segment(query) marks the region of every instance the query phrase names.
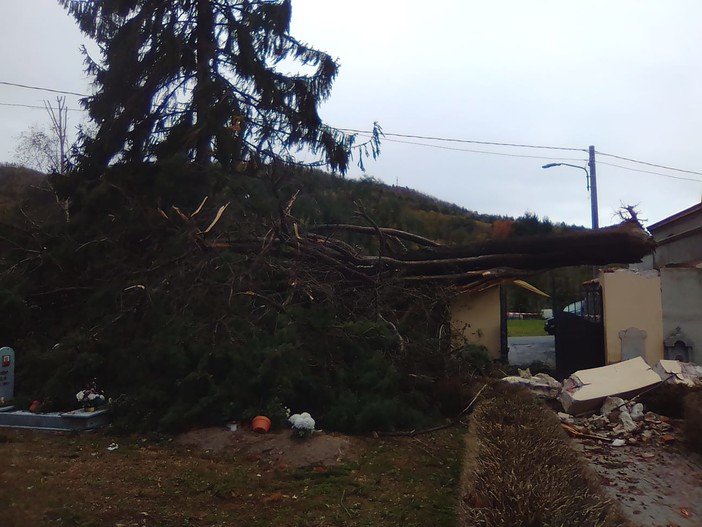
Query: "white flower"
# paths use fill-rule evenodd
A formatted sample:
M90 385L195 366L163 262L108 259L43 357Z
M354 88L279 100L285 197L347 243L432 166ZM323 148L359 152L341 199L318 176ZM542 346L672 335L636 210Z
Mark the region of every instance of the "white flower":
M312 431L315 429L315 421L308 412L304 412L300 414L293 414L288 420L291 424L293 429L299 430L303 430Z
M89 402L93 403L97 403L105 401L105 397L103 394L97 393L92 389L86 389L80 391L76 394L76 398L79 402L84 403Z

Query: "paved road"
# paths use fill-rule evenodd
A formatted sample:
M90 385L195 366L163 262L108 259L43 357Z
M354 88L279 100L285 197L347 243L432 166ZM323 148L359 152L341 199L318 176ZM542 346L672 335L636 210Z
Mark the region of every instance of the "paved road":
M509 365L526 366L535 361L541 361L555 368L555 344L553 336L541 336L537 337L514 337L508 338L509 353L508 357Z

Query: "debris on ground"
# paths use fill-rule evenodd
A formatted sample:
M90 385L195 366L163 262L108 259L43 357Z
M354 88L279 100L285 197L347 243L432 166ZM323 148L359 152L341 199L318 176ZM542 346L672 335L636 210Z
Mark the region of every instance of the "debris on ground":
M576 371L564 381L560 397L565 412L575 415L595 410L600 407L606 398L612 396L617 396L628 398L642 392L646 389L661 383L661 377L640 356L629 360L601 367Z
M686 415L686 422L652 412L643 404L634 400L626 401L620 397L608 397L596 413L589 416L573 416L564 412L557 413L562 428L572 437L576 438L573 444L589 462L591 467L598 475L610 498L615 501L634 524L641 527L678 526L701 526L702 510L697 504L702 503L702 456L686 450L683 440L686 436L699 438L702 431L702 391L691 392L684 399L690 408L695 408L698 413L693 416ZM685 430L691 426L697 426L697 431L690 433Z
M573 441L573 445L590 462L590 467L598 476L608 496L617 503L633 524L642 527L676 526L681 527L701 526L702 516L702 456L679 448L661 444L653 437L650 442L636 446L626 445L617 449L601 441ZM615 439L613 443L620 444L624 439ZM660 434L660 438L676 434Z
M508 376L501 379L505 383L524 386L532 391L538 397L542 399L556 399L560 395L562 388L561 383L546 373L538 373L533 376L528 368L526 370L518 369L518 376Z
M642 403L626 402L618 397L608 397L599 412L588 417L576 417L563 412L558 412L558 416L564 429L572 436L608 441L615 446L622 446L621 440L628 444L658 444L665 445L682 438L682 431L675 430L668 417L649 412L643 413L643 407ZM632 418L632 413L637 416L636 420ZM640 412L642 418L638 418Z

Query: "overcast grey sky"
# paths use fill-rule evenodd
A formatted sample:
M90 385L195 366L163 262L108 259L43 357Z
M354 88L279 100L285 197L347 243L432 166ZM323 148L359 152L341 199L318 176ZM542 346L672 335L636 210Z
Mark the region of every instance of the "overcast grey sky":
M385 132L470 140L583 148L594 144L598 151L702 173L699 133L702 127L702 4L699 0L591 0L587 1L561 0L433 0L293 0L293 36L337 57L342 67L329 101L322 107L322 115L332 126L368 130L376 120ZM543 171L541 165L567 157L569 163L585 166L586 152L497 147L412 139L402 140L443 147L439 148L395 142L399 137L387 136L379 160L367 162L367 173L388 183L411 187L479 212L517 216L529 211L553 220L590 226L590 209L584 171L564 166ZM0 80L80 92L89 90L79 49L84 40L74 23L53 0L0 0ZM600 225L615 223L614 213L621 203L636 204L650 224L701 201L702 175L665 170L597 155ZM32 123L49 124L42 110L0 105L0 161L11 161L16 136ZM38 105L53 94L0 85L0 103ZM688 181L609 166L604 163L696 180ZM444 149L448 147L531 157L515 157ZM81 112L70 112L71 125L80 123ZM70 107L78 109L77 97L68 97Z

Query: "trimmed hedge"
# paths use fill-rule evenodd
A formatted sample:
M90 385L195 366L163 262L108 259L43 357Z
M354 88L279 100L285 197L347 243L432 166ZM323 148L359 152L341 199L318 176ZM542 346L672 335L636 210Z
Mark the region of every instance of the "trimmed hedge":
M567 438L554 414L524 389L498 386L494 397L483 401L477 407L472 417L464 475L464 492L461 504L462 525L491 527L504 526L572 526L610 527L627 524L613 503L604 496L595 477L567 442Z
M702 453L702 391L697 391L687 395L684 402L685 432L688 445L695 450Z

